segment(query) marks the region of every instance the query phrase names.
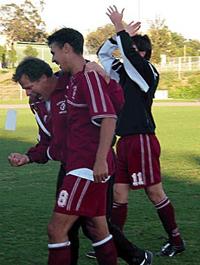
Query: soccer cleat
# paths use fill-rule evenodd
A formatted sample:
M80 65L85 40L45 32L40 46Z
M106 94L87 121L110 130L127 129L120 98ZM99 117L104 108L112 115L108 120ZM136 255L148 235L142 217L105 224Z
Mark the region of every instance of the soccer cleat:
M153 260L153 253L149 251L146 250L145 253L144 259L137 265L151 265Z
M179 254L185 250L185 243L183 240L181 245L173 245L169 242L171 241L167 241L162 247L160 252L156 254L159 256L165 256L172 257L178 254Z
M96 256L94 251L92 249L90 252L89 250L86 254L86 257L93 259L96 259Z

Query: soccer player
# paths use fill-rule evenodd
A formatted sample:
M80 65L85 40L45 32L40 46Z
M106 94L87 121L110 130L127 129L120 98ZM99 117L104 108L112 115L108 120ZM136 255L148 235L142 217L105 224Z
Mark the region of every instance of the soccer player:
M40 163L45 163L49 160L56 160L64 163L64 154L62 146L66 137L66 117L67 113L66 106L65 90L68 79L67 75L60 73L60 76L54 75L50 66L42 60L32 57L26 57L17 67L13 79L14 81L19 83L26 92L26 94L29 98L29 105L36 119L39 128L38 143L29 149L26 154L12 153L9 157L9 162L14 166L21 166L25 164L33 162Z
M8 158L9 161L12 166L22 166L31 163L45 163L51 160L61 161L61 164L57 179L56 194L61 185L65 174L65 170L64 166L65 156L64 154L65 150L64 145L66 137L66 123L67 119L66 117L67 113L66 106L66 86L68 82L68 75L61 72L54 74L50 66L42 60L32 57L26 57L17 67L12 79L16 82L19 82L29 98L29 104L37 122L38 126L38 143L29 149L25 154L17 153L11 153ZM71 265L76 265L78 258L79 241L78 236L78 231L81 224L77 222L70 231L70 235L72 255Z
M64 72L70 73L71 77L66 90L67 100L67 135L66 148L67 152L66 167L66 176L61 187L52 217L48 226L49 244L49 257L48 264L53 265L70 264L70 243L68 233L71 227L80 216L84 216L86 219L87 227L92 239L97 258L98 264L117 264L117 257L115 247L106 222L106 202L107 180L114 170L113 157L111 146L113 136L115 130L116 116L114 109L107 92L107 84L103 78L95 72L85 73L85 60L82 55L83 53L83 37L81 33L71 28L64 28L57 31L48 37L48 43L53 56L52 60L57 63Z
M65 149L63 143L65 142L66 134L66 120L67 118L65 90L69 80L68 76L60 72L54 75L49 65L38 58L28 57L19 64L13 77L13 80L20 83L29 98L29 102L31 109L35 116L39 129L38 143L27 151L26 154L14 153L10 153L9 160L12 166L21 166L32 162L41 163L45 163L49 160L57 160L61 162L60 170L58 176L56 193L62 184L65 174L64 163L65 157L64 153ZM118 254L122 258L129 264L151 264L149 263L141 263L151 260L151 256L150 252L140 249L127 240L119 229L109 223L109 230L113 235ZM78 251L79 247L78 232L80 226L84 227L84 233L89 239L90 237L84 224L84 220L78 220L70 230L71 252L72 259L70 265L76 265L78 258ZM109 81L109 90L111 94L113 102L117 111L123 101L119 98L121 97L115 82ZM104 76L105 74L99 66L92 63L86 63L87 72L94 68Z
M122 23L124 8L120 13L115 6L110 6L107 10L107 15L115 26L116 36L107 40L100 48L97 54L104 68L109 75L119 81L124 90L125 99L125 103L119 117L117 124L116 132L120 139L117 144L117 168L114 189L114 199L112 217L112 222L116 224L122 229L126 220L127 212L129 190L144 189L149 199L153 203L164 228L168 235L168 240L161 249L159 255L171 257L185 250L185 246L176 223L174 209L172 204L163 189L162 184L159 159L160 157L160 145L155 133L155 124L151 109L153 99L159 80L159 75L156 69L149 61L151 56L152 48L150 40L147 35L138 35L135 31L135 24L130 23L126 29ZM122 62L113 56L113 51L118 48L121 52Z

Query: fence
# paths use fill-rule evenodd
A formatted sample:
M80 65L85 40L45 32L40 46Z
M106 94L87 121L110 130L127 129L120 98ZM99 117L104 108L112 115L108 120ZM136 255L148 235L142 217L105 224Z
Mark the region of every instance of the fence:
M200 56L195 56L197 57L178 57L168 58L164 57L164 59L162 58L162 63L156 66L159 72L171 72L169 71L177 72L177 76L180 80L185 71L200 71ZM1 85L0 83L0 99L1 101L12 100L16 100L20 101L26 99L26 96L25 91L23 91L19 85ZM47 59L47 57L50 61L50 56L48 52L47 48L44 44L43 46L39 46L38 49L40 49L41 54L38 54L46 57L42 59ZM97 59L96 55L86 54L85 55L86 59L97 61ZM20 51L20 47L18 47L19 49ZM22 57L22 53L21 51L21 55Z
M19 101L21 101L27 98L25 91L18 85L12 84L14 85L0 85L0 100L1 102L6 101L12 100L12 101L16 100L16 102Z
M157 66L160 72L169 71L175 71L179 72L188 71L196 71L200 70L200 56L196 56L192 57L191 56L183 57L172 57L168 58L164 56L160 57L162 58L160 65Z

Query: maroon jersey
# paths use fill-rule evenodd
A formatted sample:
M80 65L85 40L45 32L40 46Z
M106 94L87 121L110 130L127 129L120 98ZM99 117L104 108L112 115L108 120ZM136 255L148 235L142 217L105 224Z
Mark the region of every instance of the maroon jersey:
M62 162L65 161L65 156L64 152L65 150L64 145L66 141L67 116L66 101L66 85L68 81L68 76L61 76L58 80L57 88L56 89L51 96L49 101L45 101L37 96L30 98L30 106L35 116L39 129L39 140L38 144L28 150L27 154L32 162L42 163L46 163L49 159L53 160L57 160Z
M68 113L67 117L68 121L67 138L67 164L66 169L68 173L81 177L83 177L82 172L84 172L84 177L90 179L92 175L92 171L95 160L97 149L99 144L101 120L104 118L109 117L116 118L115 112L107 91L108 86L104 79L94 71L86 73L80 72L73 76L72 76L66 91L67 91L67 103ZM108 155L108 165L110 173L112 172L113 158L111 149ZM82 170L79 175L79 169ZM77 172L74 174L74 169Z

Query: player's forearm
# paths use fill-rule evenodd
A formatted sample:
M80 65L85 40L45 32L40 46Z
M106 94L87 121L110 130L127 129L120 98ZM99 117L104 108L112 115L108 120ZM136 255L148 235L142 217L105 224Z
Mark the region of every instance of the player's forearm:
M100 134L100 139L98 149L96 155L96 160L102 159L105 160L107 159L107 156L111 146L113 137L114 135L116 123L116 119L112 118L106 118L102 120Z
M116 33L121 32L119 31L125 30L124 26L122 22L123 21L118 21L114 24Z

